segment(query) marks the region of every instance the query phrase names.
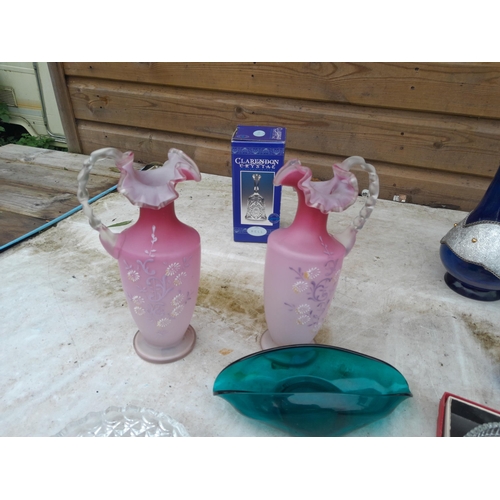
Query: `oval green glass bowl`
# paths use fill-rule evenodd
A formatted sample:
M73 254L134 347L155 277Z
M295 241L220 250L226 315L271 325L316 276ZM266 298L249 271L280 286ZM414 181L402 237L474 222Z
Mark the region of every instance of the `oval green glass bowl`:
M401 373L389 364L375 358L353 351L326 345L308 344L280 347L257 352L234 362L221 371L214 383L213 394L223 398L242 414L281 429L293 435L308 436L340 436L387 416L401 402L412 395L407 382Z

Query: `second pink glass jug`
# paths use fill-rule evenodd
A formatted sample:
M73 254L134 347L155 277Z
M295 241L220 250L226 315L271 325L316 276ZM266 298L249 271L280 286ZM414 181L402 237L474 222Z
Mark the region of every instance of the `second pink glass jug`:
M361 229L373 210L379 191L378 177L373 166L360 157L350 157L340 164L333 166L334 177L327 181L312 181L312 171L297 160L288 161L278 172L274 181L275 185L292 186L298 194L298 207L294 221L289 227L276 230L270 234L266 254L264 281L264 295L265 315L268 329L261 338L261 347L265 349L286 345L312 343L324 321L336 288L344 258L354 245L357 232ZM361 166L369 174L369 195L360 213L346 230L334 237L327 232L328 213L340 212L353 204L359 195L356 177L348 170L355 165Z

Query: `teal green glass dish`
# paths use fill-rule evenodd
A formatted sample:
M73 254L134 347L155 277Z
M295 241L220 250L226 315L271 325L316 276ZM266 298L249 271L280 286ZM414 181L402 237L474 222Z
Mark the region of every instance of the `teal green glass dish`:
M220 372L214 383L213 394L223 398L242 414L298 436L340 436L385 417L399 404L412 395L407 382L401 373L389 364L375 358L353 351L326 345L308 344L280 347L261 351L237 360Z

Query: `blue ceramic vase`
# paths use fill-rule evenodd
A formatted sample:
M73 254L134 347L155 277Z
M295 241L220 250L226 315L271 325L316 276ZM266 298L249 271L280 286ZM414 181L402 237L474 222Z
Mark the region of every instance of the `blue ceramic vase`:
M453 290L461 295L472 299L484 301L500 300L500 166L484 196L475 209L466 217L452 228L441 240L440 254L441 260L447 271L445 275L445 282Z

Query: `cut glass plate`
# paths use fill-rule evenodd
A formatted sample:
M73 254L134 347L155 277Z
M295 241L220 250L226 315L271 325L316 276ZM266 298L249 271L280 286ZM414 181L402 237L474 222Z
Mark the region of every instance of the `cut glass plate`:
M184 426L166 414L149 409L129 405L125 407L110 407L102 412L92 412L85 417L70 424L58 433L54 437L190 437Z
M464 437L500 437L500 422L489 422L475 427L467 433Z

